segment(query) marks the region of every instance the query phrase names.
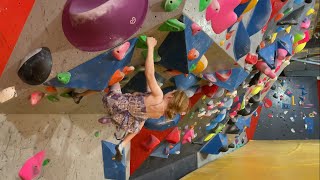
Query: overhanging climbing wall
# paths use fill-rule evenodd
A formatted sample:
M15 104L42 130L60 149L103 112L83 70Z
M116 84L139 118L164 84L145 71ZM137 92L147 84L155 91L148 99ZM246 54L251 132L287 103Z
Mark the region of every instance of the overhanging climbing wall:
M147 52L146 38L153 35L158 41L154 55L156 80L164 93L177 89L184 91L191 101L190 112L183 116L177 115L172 119L163 116L159 119L147 119L144 127L131 143L131 148L126 147L126 155L121 163L111 160L115 153L114 145L118 141L102 141L101 146L104 174L105 178L127 179L149 179L156 176L160 179L177 179L209 162L244 146L253 137L256 127L260 133L261 125L257 121L262 104L270 106L270 101L264 99L285 67L290 64L290 57L302 50L311 37L308 30L310 26L310 16L314 15L313 2L307 1L253 0L245 1L207 0L142 0L119 0L101 1L67 0L53 2L36 2L0 81L0 113L105 113L101 98L113 84L120 82L123 93L146 92L146 80L144 76L144 64ZM100 92L83 98L80 104L75 104L69 93L70 88L76 91L93 90ZM7 88L16 89L11 98L2 98L8 96ZM26 172L37 174L42 170L30 171L26 167ZM39 164L42 159L35 156L34 160ZM105 123L106 119L101 118L98 122ZM311 122L307 121L307 131Z

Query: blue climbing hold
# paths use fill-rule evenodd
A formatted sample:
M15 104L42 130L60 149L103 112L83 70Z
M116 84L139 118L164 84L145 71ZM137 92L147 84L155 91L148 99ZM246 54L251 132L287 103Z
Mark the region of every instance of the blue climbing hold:
M277 42L278 42L277 45L278 47L277 48L285 49L288 53L287 55L290 56L292 55L293 49L293 36L290 34L283 36L278 39Z
M275 60L277 49L277 43L272 43L274 44L270 44L270 45L265 47L258 52L259 57L263 59L262 60L272 69L275 69Z
M172 120L167 119L165 116L160 117L162 118L156 119L149 119L145 121L144 127L151 130L155 130L162 131L173 127L177 125L180 120L181 116L180 115L176 115Z
M181 144L182 143L177 143L171 150L170 148L169 154L180 154Z
M174 81L177 88L177 89L182 90L186 90L190 88L195 85L196 85L196 84L200 79L191 73L186 76L183 74L178 75L174 77Z
M213 138L206 144L200 149L201 154L202 153L209 154L219 154L220 152L220 148L227 146L228 146L228 139L226 135L220 133Z
M169 144L168 142L164 142L158 146L150 155L150 156L155 157L164 158L168 158L169 154Z

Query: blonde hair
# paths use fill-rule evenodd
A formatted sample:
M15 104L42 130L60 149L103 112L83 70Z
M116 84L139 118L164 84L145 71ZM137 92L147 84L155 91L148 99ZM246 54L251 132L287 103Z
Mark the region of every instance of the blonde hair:
M170 119L172 119L174 118L176 114L181 114L179 113L187 112L189 109L189 99L187 95L186 95L184 91L178 90L173 93L173 97L168 104L166 112L166 116Z

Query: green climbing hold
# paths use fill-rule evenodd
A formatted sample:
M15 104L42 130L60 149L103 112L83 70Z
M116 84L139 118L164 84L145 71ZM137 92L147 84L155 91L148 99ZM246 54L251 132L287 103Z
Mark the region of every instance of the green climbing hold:
M71 73L67 72L63 72L65 73L59 73L57 76L58 81L64 84L68 84L70 81L71 77Z
M147 44L146 40L147 42L147 36L145 35L141 35L141 37L140 35L136 44L137 49L138 48L147 49L148 48Z
M170 19L168 20L159 27L159 30L162 31L167 31L176 32L183 31L186 27L187 26L183 23L176 19Z
M50 159L45 159L42 164L42 166L46 166L50 161Z
M100 136L100 132L98 131L97 132L96 131L94 135L96 136L94 137L99 137Z
M65 93L61 93L60 96L66 98L71 98L71 94L68 92L63 92Z
M59 100L59 98L53 95L48 95L47 98L49 101L54 102L58 102Z
M199 5L199 11L201 12L205 10L209 5L212 1L213 0L200 0Z
M283 12L284 16L285 16L290 13L293 9L291 6L290 8L288 8Z
M162 59L161 58L158 54L158 50L156 48L154 51L154 62L158 62ZM141 53L141 54L144 58L145 60L147 57L148 50L146 49L147 50L143 50Z
M195 70L196 68L196 63L194 64L192 64L189 70L191 72Z
M167 12L171 12L175 10L179 7L182 2L182 0L164 0L162 4L162 6L165 10Z
M301 40L305 38L305 34L303 33L298 33L294 35L294 42L292 43L296 43Z

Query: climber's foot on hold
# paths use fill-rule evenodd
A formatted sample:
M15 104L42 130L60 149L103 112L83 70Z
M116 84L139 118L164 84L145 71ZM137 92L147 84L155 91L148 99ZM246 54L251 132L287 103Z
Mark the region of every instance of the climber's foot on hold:
M119 146L119 144L115 146L116 154L116 155L111 159L117 161L121 161L122 159L122 152L121 154L122 148L120 146L122 145L120 144Z
M76 104L79 104L83 97L84 96L80 96L77 92L76 94L74 91L71 91L70 94Z

